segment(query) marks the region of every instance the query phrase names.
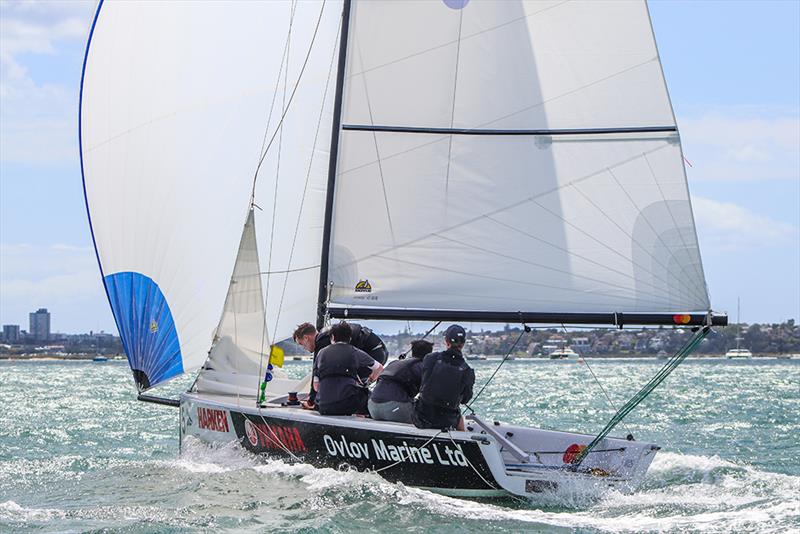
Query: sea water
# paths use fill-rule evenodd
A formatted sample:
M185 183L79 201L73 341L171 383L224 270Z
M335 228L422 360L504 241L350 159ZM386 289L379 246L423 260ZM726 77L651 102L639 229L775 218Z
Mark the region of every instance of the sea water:
M0 362L0 532L368 532L641 532L645 531L764 532L800 531L800 361L692 359L682 365L613 432L662 445L639 492L627 496L611 490L578 493L568 488L531 502L456 499L385 481L376 475L332 470L251 456L235 446L214 449L190 440L183 454L178 453L178 411L174 408L136 402L130 372L124 362ZM610 399L606 398L585 363L568 361L507 361L474 406L485 418L552 429L597 432L618 407L658 370L662 362L654 360L587 360ZM498 361L472 362L480 386L497 367ZM303 376L311 364L291 361L286 366L291 376ZM179 392L191 378L171 382L167 388Z

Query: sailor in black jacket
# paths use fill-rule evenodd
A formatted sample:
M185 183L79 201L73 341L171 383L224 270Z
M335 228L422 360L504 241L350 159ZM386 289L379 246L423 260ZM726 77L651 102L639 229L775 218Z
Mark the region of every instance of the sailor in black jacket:
M351 328L352 336L349 344L365 352L376 361L381 364L385 363L388 357L388 353L382 340L370 328L354 323L348 323ZM313 354L315 363L320 351L331 344L331 329L319 331L310 322L298 325L293 335L293 340ZM309 396L309 400L303 403L303 408L313 409L315 404L316 392L312 387Z
M369 392L366 387L369 381L374 381L383 369L382 365L363 351L351 345L351 327L344 321L331 328L331 344L320 351L314 365L313 387L317 394L317 405L321 415L350 415L357 414L366 415Z
M380 375L369 399L368 406L370 414L373 419L405 423L412 423L413 401L419 391L421 380L423 358L432 351L433 343L420 339L411 343L412 358L399 359L390 363Z
M452 325L445 331L445 342L448 350L429 354L424 358L422 369L422 379L419 397L415 403L413 422L419 428L447 429L454 428L464 431L464 423L459 410L460 404L469 402L472 397L475 378L474 372L463 358L462 351L466 338L465 330L460 325Z

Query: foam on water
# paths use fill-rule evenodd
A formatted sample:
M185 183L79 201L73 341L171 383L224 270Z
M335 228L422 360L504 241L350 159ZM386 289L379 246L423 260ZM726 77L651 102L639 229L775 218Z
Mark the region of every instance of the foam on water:
M366 498L373 507L397 505L413 508L422 513L454 519L489 522L514 522L539 526L587 529L611 532L676 531L687 529L706 532L744 531L751 530L782 532L800 520L800 477L764 472L713 456L688 455L662 452L654 460L644 488L632 495L606 489L586 492L586 488L561 490L528 503L512 501L497 503L448 497L425 490L388 482L375 474L315 467L281 460L256 458L237 446L212 447L188 437L182 457L166 464L195 473L219 473L249 470L266 479L277 478L302 484L308 497L304 504L313 510L323 512L335 507L360 506Z
M361 530L439 532L462 531L553 532L787 532L800 529L800 448L795 437L800 431L800 365L778 363L729 366L708 362L686 366L672 377L671 388L661 392L663 402L642 403L635 417L626 422L638 437L659 443L666 448L657 454L641 489L631 495L586 485L566 486L529 502L460 499L388 482L375 474L314 468L310 465L256 457L236 445L212 446L186 438L182 455L177 453L176 411L134 402L126 367L65 364L0 366L0 419L0 532L116 530L145 532L273 530L351 532ZM489 418L546 427L592 431L605 416L603 403L585 389L574 387L576 366L521 365L498 373L499 389L487 389L482 409ZM640 362L598 362L592 365L601 380L620 395L627 382L641 383L652 370ZM52 390L39 387L40 382L76 384L74 397L49 404ZM538 391L535 402L526 402L524 383L550 384L553 390ZM715 365L714 378L722 386L709 392L707 365ZM477 363L478 380L495 368ZM794 384L775 394L776 383ZM683 408L671 414L664 406Z

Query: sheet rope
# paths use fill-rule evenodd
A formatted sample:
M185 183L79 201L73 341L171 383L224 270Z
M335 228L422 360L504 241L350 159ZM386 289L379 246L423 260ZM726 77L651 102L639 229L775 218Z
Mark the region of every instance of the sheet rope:
M569 468L572 470L576 470L589 453L632 411L646 398L651 394L653 390L665 380L667 376L693 352L707 336L710 331L710 326L704 326L697 331L664 365L654 377L646 384L625 404L616 412L600 432L575 458Z

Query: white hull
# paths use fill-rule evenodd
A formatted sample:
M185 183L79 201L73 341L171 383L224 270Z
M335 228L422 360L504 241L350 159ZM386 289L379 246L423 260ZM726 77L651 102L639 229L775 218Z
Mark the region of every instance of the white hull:
M487 425L478 419L468 419L468 430L444 432L418 429L411 425L377 421L365 418L322 416L315 412L272 404L262 408L255 407L251 399L240 405L235 397L186 394L181 396L181 437L192 436L209 443L238 442L253 453L272 455L323 467L339 468L347 466L363 471L376 471L386 479L455 496L514 496L530 497L564 488L591 491L599 485L630 493L639 486L658 448L654 444L607 437L585 460L577 470L570 469L568 449L588 444L593 436L523 427L499 423Z

